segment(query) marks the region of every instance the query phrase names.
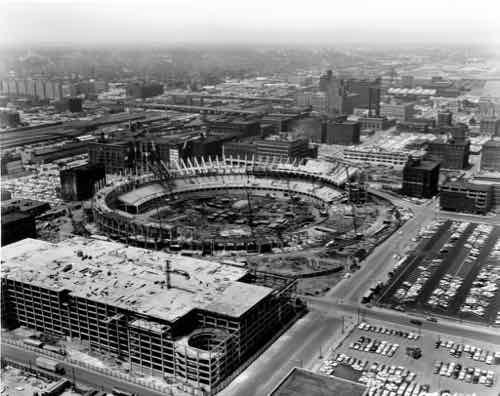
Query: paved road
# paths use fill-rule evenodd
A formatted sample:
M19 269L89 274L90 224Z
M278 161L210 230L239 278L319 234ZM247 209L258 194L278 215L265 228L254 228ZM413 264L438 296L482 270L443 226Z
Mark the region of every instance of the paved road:
M242 373L232 381L228 387L217 395L224 396L267 396L289 372L293 367L310 367L319 360L320 353L326 353L326 348L339 339L342 331L342 320L316 312L311 312L298 321Z
M112 377L77 366L71 365L63 362L66 374L66 376L72 380L73 368L75 376L76 382L102 390L111 392L112 388L116 387L136 393L141 396L165 396L165 393L156 392L156 391L126 382L116 378ZM36 357L41 356L33 352L14 346L2 343L1 348L2 356L21 363L29 364L30 361L33 366Z
M356 317L356 320L367 320L374 319L406 326L411 326L410 319L419 318L422 322L422 329L438 332L440 332L459 337L472 338L484 342L500 344L500 332L498 328L486 327L469 323L460 323L452 320L440 319L437 323L427 321L421 316L380 308L362 308L357 304L336 303L319 298L309 297L308 304L311 310L323 312L325 316L331 315L335 317L339 315Z
M409 242L413 238L417 235L420 227L430 224L435 217L433 212L429 210L422 210L411 219L405 223L402 227L382 244L375 248L368 258L362 264L362 269L353 274L349 279L343 280L328 292L324 300L341 299L352 302L359 302L363 294L373 285L379 280L385 280L386 274L395 263L393 256L396 253L400 253Z
M268 395L293 367L298 366L309 368L317 365L320 347L324 350L340 339L343 326L350 321L354 324L359 319L375 319L402 325L409 325L410 315L396 311L377 308L368 309L360 304L360 299L369 287L379 280L384 280L388 271L395 263L393 257L394 253L401 253L410 240L417 235L421 227L430 224L437 216L466 221L482 221L475 216L440 212L436 211L436 200L421 205L402 199L395 199L397 205L413 211L415 216L404 224L399 230L374 250L362 265L362 268L348 279L342 281L325 296L307 298L311 313L298 322L225 389L219 395L228 396L236 394L245 396ZM423 321L422 329L460 337L465 337L500 344L500 335L495 329L487 328L445 320L441 320L437 323ZM395 198L383 192L383 196L394 202Z

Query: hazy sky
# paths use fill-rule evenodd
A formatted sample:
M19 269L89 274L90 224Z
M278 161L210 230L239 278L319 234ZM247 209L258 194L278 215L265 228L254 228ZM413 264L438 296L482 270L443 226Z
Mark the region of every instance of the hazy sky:
M173 43L314 43L323 44L349 42L377 42L381 43L430 42L500 44L500 0L323 0L284 1L280 0L138 0L134 1L116 0L51 0L0 0L0 37L6 38L5 44L70 43L80 44Z

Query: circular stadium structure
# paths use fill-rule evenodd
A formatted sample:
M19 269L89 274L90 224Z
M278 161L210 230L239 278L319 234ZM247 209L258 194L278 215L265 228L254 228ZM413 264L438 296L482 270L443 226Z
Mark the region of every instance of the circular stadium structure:
M346 194L343 189L349 176L355 175L358 169L345 163L310 160L303 162L251 161L229 158L215 160L181 161L159 172L126 178L100 189L94 198L93 205L94 219L100 231L111 238L134 245L175 250L194 250L206 253L222 250L229 250L265 252L275 247L287 246L309 228L319 226L330 217L330 211L336 204L346 200Z

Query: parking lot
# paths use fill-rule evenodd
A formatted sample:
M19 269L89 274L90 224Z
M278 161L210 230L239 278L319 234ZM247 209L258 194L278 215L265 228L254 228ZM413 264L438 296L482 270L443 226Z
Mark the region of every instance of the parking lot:
M421 312L427 315L445 316L466 321L480 322L500 326L500 295L499 291L500 283L500 227L484 224L443 220L435 222L421 232L417 246L405 256L377 300L380 305L400 310Z
M500 351L497 345L481 343L470 339L445 337L441 334L428 331L421 331L415 326L407 326L387 325L381 322L361 322L346 338L337 349L328 351L318 371L326 376L331 374L367 384L372 390L371 394L387 396L394 395L405 396L422 395L428 392L445 391L465 395L482 395L486 396L498 394L498 381L500 374Z

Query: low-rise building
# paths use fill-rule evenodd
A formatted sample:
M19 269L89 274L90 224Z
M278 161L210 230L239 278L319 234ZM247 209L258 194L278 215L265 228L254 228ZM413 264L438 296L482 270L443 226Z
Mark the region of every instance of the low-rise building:
M368 116L366 117L360 117L358 120L361 125L361 129L372 129L378 131L384 130L388 129L391 125L391 122L385 117L372 117Z
M414 113L414 103L405 103L399 104L385 103L380 104L380 115L386 117L390 119L395 119L401 121L406 121L412 118Z
M493 203L493 187L485 185L459 181L460 182L451 182L443 184L440 189L440 209L453 211L473 213L484 214L491 210Z
M345 148L343 153L345 158L354 161L395 166L404 166L407 162L410 156L417 158L422 158L425 152L417 151L389 151L381 149L350 148L349 148Z
M253 158L260 159L264 158L283 161L284 160L302 159L311 156L312 151L309 147L309 143L307 139L292 139L271 138L267 139L257 139L252 141L230 142L224 144L224 156L243 159L249 159Z

